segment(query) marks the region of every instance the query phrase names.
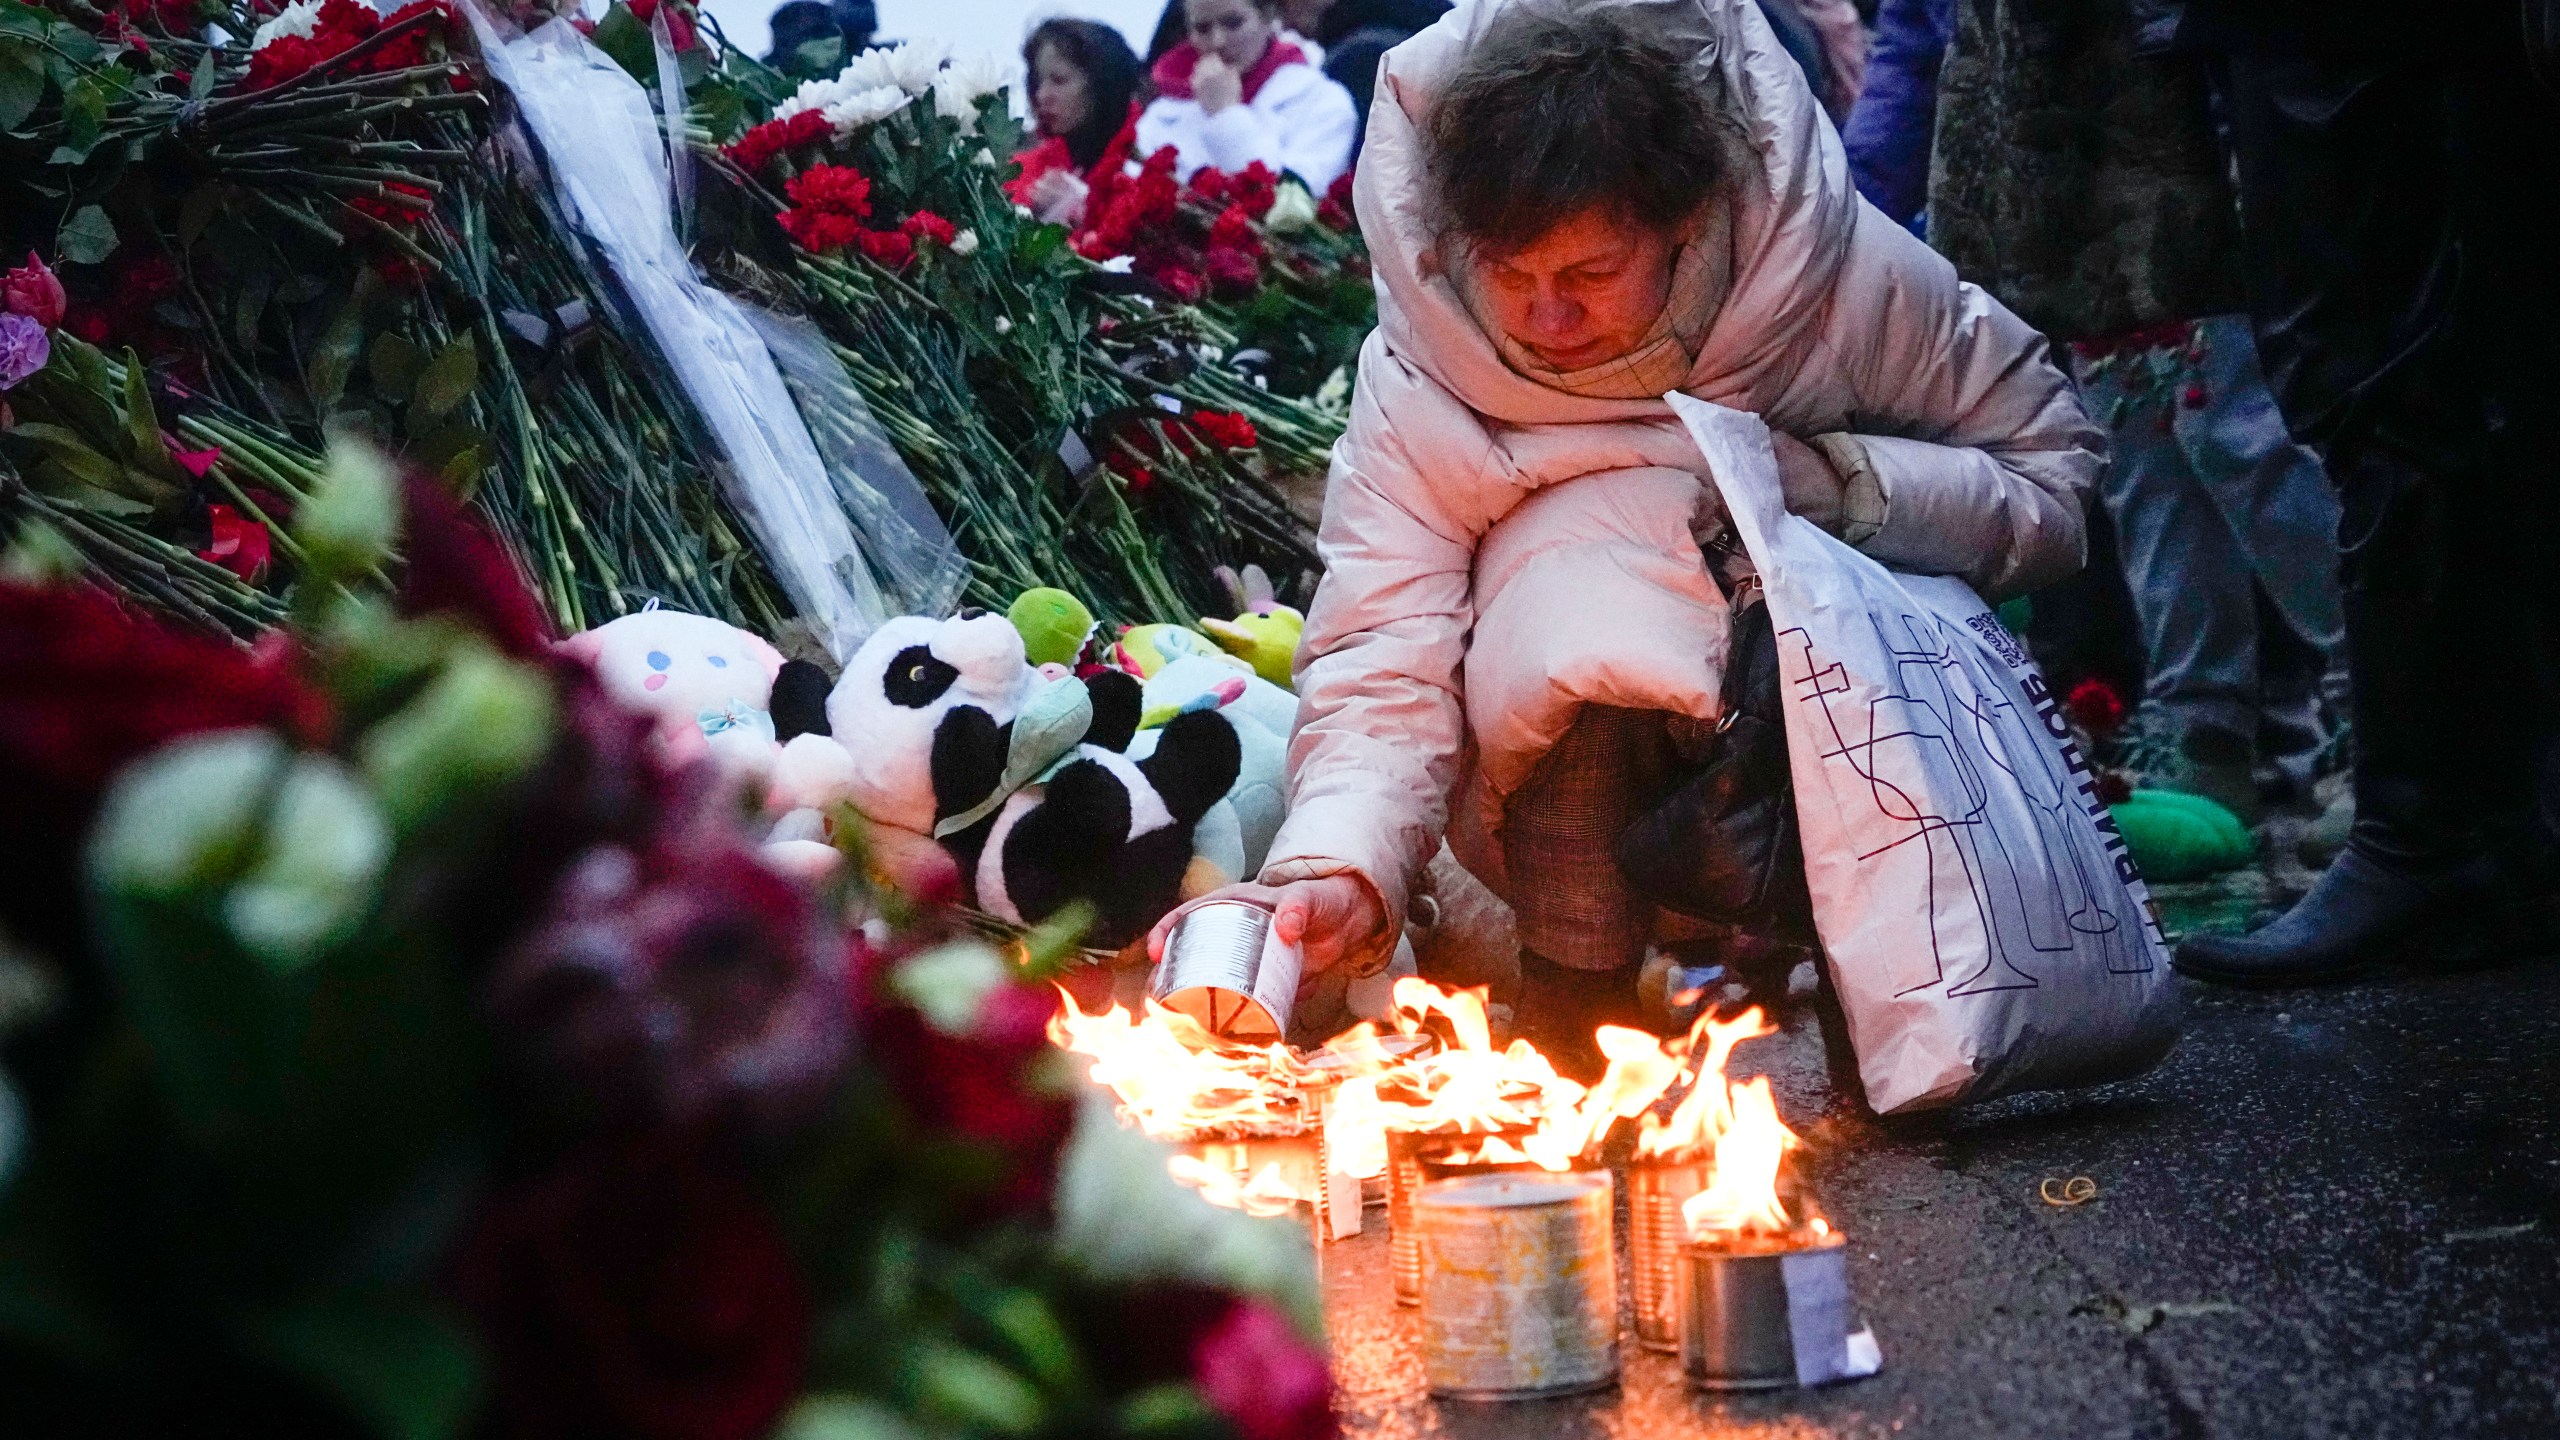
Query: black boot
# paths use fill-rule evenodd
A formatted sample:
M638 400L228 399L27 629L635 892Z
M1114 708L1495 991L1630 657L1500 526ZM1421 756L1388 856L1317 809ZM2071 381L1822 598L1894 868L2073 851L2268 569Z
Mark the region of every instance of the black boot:
M2265 988L2318 984L2351 978L2383 959L2405 960L2432 968L2465 968L2489 958L2504 937L2502 921L2511 907L2492 867L2483 860L2453 872L2423 875L2393 869L2350 844L2303 899L2278 920L2247 936L2193 936L2179 942L2173 963L2181 973L2216 983Z
M1603 1023L1648 1029L1636 987L1637 969L1585 970L1562 966L1526 951L1521 954L1522 986L1514 1014L1513 1035L1529 1040L1564 1076L1588 1084L1599 1080L1607 1064L1596 1044L1594 1033Z

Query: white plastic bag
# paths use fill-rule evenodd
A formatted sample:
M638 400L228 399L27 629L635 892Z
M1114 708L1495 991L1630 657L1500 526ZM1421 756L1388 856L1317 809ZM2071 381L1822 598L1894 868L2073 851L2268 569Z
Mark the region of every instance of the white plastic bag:
M1777 633L1792 773L1813 910L1870 1105L1888 1113L2123 1078L2153 1066L2175 1041L2179 1008L2153 906L2051 692L2019 643L1962 580L1894 573L1785 509L1766 427L1757 417L1675 395L1671 401L1701 448L1742 543L1759 571Z

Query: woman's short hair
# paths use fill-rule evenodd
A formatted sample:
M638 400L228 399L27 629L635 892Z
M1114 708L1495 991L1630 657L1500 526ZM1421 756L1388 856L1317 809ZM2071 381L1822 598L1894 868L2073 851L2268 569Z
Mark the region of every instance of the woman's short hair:
M1596 206L1650 227L1673 227L1690 217L1726 177L1726 123L1684 53L1644 33L1619 6L1526 0L1501 9L1472 42L1429 118L1425 139L1430 190L1439 226L1468 245L1499 250L1532 243L1558 220Z
M1055 17L1040 24L1028 36L1021 51L1027 73L1035 69L1042 48L1052 48L1086 77L1091 109L1084 123L1064 138L1071 158L1080 169L1092 166L1125 123L1143 75L1142 65L1121 34L1111 26L1088 20Z

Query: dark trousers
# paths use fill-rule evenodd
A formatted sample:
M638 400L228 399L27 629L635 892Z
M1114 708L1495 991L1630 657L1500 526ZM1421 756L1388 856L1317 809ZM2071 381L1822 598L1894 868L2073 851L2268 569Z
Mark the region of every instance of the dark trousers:
M2358 848L2411 869L2492 854L2536 865L2547 844L2540 785L2554 733L2553 626L2560 548L2555 546L2555 452L2560 452L2560 287L2541 210L2560 189L2560 110L2529 76L2517 36L2467 6L2394 29L2396 51L2321 32L2320 7L2303 7L2296 34L2259 37L2223 57L2224 91L2237 158L2259 347L2272 390L2296 437L2321 450L2341 497L2340 535L2357 755Z

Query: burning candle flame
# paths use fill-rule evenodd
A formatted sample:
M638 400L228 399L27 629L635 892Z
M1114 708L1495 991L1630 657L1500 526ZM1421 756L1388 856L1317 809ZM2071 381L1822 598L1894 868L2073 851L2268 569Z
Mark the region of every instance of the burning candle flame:
M1715 1140L1713 1163L1707 1186L1683 1204L1683 1217L1692 1240L1721 1241L1748 1235L1783 1236L1793 1231L1795 1225L1777 1194L1776 1184L1785 1155L1802 1143L1778 1116L1768 1077L1760 1076L1729 1088L1731 1122Z

